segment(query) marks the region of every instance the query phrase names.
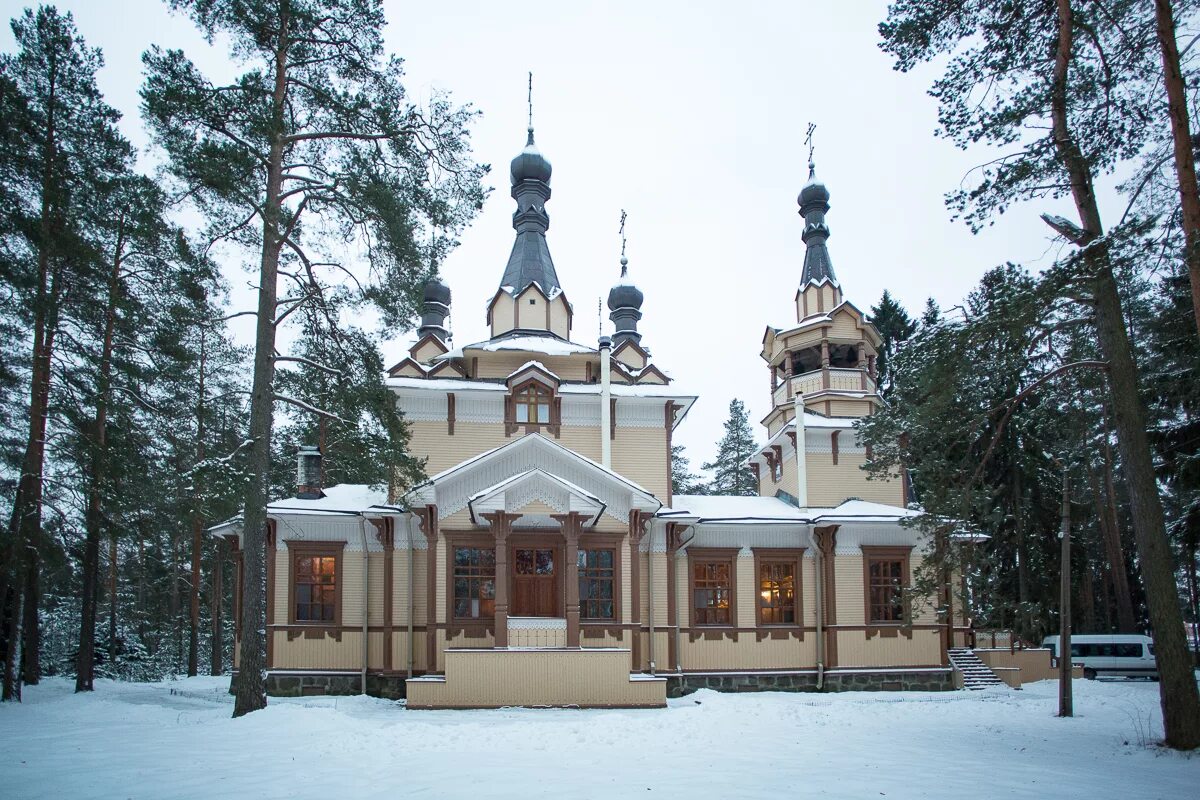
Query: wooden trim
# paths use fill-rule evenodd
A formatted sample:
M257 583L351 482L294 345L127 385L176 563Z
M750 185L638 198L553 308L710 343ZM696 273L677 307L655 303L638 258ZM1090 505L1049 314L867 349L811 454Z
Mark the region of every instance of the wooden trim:
M911 586L910 562L912 546L874 546L862 545L861 549L863 554L864 621L869 631L873 629L887 628L894 629L912 627L911 608L907 593ZM902 565L902 580L901 595L903 606L902 621L876 621L871 618L870 577L870 565L872 561L900 561Z
M288 569L286 575L288 583L288 597L287 624L314 632L321 631L330 633L339 641L341 640L342 610L342 601L344 585L343 573L345 541L299 541L285 540L288 552ZM298 560L307 557L333 557L335 561L335 586L334 619L328 622L315 622L298 620L295 615L296 601L295 597L297 568ZM269 618L275 622L273 615Z
M630 511L627 542L629 548L630 560L631 606L630 621L636 625L632 643L632 668L636 671L641 669L641 591L640 587L641 565L640 544L646 534L651 515L635 509Z
M798 638L803 640L803 581L802 570L805 548L791 549L769 548L752 548L754 559L755 582L753 587L756 611L755 618L757 627L769 629L776 628L799 630ZM766 623L762 622L761 566L771 563L790 563L793 569L794 623Z
M507 538L511 531L512 522L521 515L501 511L482 514L483 518L488 521L496 552L495 565L495 588L494 639L496 647L507 647L508 643L508 555Z
M821 553L822 577L821 583L822 593L821 611L822 611L825 642L825 666L830 668L837 665L837 638L834 626L837 620L835 555L836 535L840 526L832 525L814 528L813 535L816 544Z
M580 535L585 515L580 512L568 512L570 513L550 515L552 519L559 522L564 544L565 615L567 623L567 647L579 647L580 635L580 602L578 576L578 554L580 547ZM615 599L620 582L619 563L619 552L614 546L614 603L614 621L620 619L619 600Z
M448 435L454 435L455 430L456 412L456 394L450 391L447 395L447 429Z
M389 518L370 520L377 530L376 537L384 547L383 627L384 629L383 656L384 671L391 671L393 666L393 644L394 566L395 518Z
M839 462L839 438L840 430L834 430L831 434L831 448L832 464L837 465Z
M737 560L740 548L717 548L687 549L688 569L688 619L689 627L709 630L736 629L738 616L737 577ZM730 584L729 622L725 624L697 624L695 620L695 564L700 563L723 563L728 563Z
M505 397L505 425L506 437L519 429L525 433L536 432L546 430L553 434L555 438L560 438L561 432L561 398L557 392L558 382L551 385L533 378L529 378L511 387L509 392ZM548 409L549 415L549 422L541 423L533 421L525 422L516 421L516 395L531 386L532 384L547 390L549 397Z
M276 564L277 524L275 520L269 518L266 522L265 543L265 565L267 594L265 600L265 619L270 623L276 622L275 615ZM265 644L266 658L266 666L269 670L273 666L274 647L273 636L267 635Z
M432 673L437 671L437 665L436 616L437 541L439 537L439 524L437 506L429 503L422 509L414 509L419 523L419 528L424 535L427 543L426 556L426 633L425 637L426 649L426 672Z

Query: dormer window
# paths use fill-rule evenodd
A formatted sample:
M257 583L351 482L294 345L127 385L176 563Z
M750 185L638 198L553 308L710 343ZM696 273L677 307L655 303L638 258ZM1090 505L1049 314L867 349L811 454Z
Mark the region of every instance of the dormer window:
M561 414L561 400L557 395L559 378L539 362L528 362L509 376L507 382L511 393L505 398L505 435L511 435L521 429L526 433L545 429L556 437L560 435Z
M535 383L531 383L523 389L514 393L513 398L516 423L524 424L528 423L549 424L551 417L551 395L549 390Z

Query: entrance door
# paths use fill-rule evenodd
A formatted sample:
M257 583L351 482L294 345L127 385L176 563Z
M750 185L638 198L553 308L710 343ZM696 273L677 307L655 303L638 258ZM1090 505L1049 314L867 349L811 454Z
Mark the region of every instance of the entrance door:
M544 617L559 617L556 566L558 552L555 548L518 548L513 550L513 589L510 615L515 616Z

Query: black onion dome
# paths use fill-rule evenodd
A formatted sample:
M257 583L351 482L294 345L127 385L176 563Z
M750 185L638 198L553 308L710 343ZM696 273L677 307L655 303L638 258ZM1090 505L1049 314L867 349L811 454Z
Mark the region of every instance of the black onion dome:
M448 285L442 281L440 276L435 275L427 281L424 287L423 296L424 301L431 302L440 303L444 305L450 305L451 299L451 291Z
M527 144L523 151L511 161L510 172L511 181L514 186L528 179L549 183L551 177L552 169L550 162L541 154L534 142L533 129L529 127Z
M808 181L802 189L798 197L798 204L802 207L809 204L828 204L830 198L830 194L823 182L816 178L813 169L810 164L810 172Z
M629 278L627 272L627 260L622 257L622 272L620 280L610 290L607 303L609 309L614 311L620 308L629 308L640 309L645 296Z

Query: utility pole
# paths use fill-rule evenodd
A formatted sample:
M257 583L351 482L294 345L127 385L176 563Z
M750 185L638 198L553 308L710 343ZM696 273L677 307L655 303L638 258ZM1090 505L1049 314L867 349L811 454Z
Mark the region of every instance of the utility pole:
M1070 531L1071 527L1068 466L1065 462L1059 462L1062 471L1061 548L1059 669L1059 717L1073 717L1073 710L1071 646L1071 579L1070 556Z

